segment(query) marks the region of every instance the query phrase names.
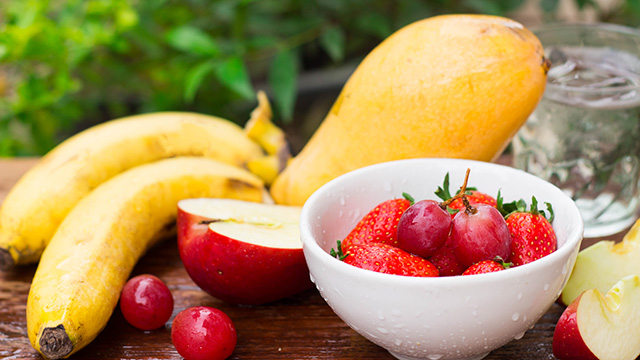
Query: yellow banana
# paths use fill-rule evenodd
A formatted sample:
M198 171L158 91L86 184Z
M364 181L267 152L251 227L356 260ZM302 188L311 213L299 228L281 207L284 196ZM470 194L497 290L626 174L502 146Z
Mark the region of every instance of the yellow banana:
M190 113L168 112L134 116L111 121L90 128L72 137L58 146L46 155L20 179L7 196L0 209L0 268L8 268L14 265L36 262L57 228L67 214L79 200L104 181L132 167L165 158L186 155L202 156L243 167L248 161L263 156L262 149L244 133L243 128L227 120L211 116Z
M120 292L136 262L167 228L174 225L177 212L177 202L181 199L195 197L225 197L260 202L265 191L261 179L247 171L215 160L199 157L177 157L139 166L124 172L101 184L78 203L63 221L42 256L30 289L27 305L28 334L33 347L48 358L55 359L67 357L90 343L105 326L118 301Z
M272 110L266 94L262 90L257 93L258 101L258 105L251 114L251 116L244 129L248 137L258 143L265 150L266 155L262 157L250 160L246 165L251 172L261 177L266 185L270 185L281 171L285 168L291 158L290 148L284 131L272 122Z

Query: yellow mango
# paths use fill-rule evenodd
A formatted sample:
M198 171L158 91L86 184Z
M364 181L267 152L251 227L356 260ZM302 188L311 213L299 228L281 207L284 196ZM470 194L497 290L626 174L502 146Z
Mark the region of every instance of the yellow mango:
M302 205L311 194L325 183L346 172L375 163L409 158L430 157L460 158L491 161L498 157L537 105L544 91L549 63L537 38L520 23L502 17L478 15L444 15L418 21L398 30L369 53L348 80L330 111L309 141L276 179L270 191L276 203Z

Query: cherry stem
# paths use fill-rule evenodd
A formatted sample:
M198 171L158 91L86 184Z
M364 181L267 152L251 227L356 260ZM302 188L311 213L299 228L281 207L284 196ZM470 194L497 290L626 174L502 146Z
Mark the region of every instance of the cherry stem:
M459 192L451 198L439 204L444 210L451 203L456 200L461 198L463 203L465 207L465 211L472 214L476 213L477 209L470 205L466 196L465 197L466 189L470 172L470 168L468 168L466 172L464 180Z
M466 189L470 173L470 169L468 168L466 172L466 173L463 184L460 189L459 195L461 195L462 200L463 204L465 207L465 212L468 214L473 214L477 213L477 209L470 204L467 197L466 196Z

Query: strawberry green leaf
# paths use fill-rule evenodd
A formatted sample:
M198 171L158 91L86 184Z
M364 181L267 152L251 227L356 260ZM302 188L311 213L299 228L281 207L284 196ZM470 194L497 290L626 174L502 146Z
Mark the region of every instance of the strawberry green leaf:
M438 187L435 193L436 196L444 201L448 200L452 197L449 190L449 173L447 172L444 178L443 184L442 187Z
M337 259L342 261L349 255L342 252L341 244L341 241L339 240L337 240L337 251L333 248L330 249L330 253L329 254L333 257L337 258Z
M443 185L435 190L435 195L442 200L446 201L459 194L460 190L459 188L453 196L449 190L450 184L449 173L447 172L444 178ZM473 191L477 191L476 187L467 186L465 193L467 195L471 195Z
M545 202L545 203L547 207L547 211L549 212L549 216L547 217L545 213L543 211L543 214L547 219L549 223L552 223L554 219L555 215L551 203L547 202Z
M540 214L539 210L538 209L538 203L536 198L534 197L536 196L532 196L531 202L530 213L536 215Z
M409 201L412 206L415 202L415 199L409 194L405 192L402 193L402 194L405 199Z

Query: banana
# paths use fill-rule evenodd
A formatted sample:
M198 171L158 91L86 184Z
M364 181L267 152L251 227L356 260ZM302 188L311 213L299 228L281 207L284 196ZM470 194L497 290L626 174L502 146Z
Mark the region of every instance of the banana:
M116 176L100 185L80 201L65 218L42 255L31 286L27 303L27 322L29 339L34 348L48 358L55 359L67 357L90 343L105 326L118 301L120 292L138 259L157 241L167 228L175 225L178 200L194 197L222 197L261 202L265 191L261 179L247 171L218 161L201 157L177 157L135 167Z
M248 137L260 145L266 152L265 156L248 161L246 165L251 172L261 177L266 185L270 185L284 168L292 157L289 144L284 131L272 122L272 110L267 95L262 91L257 92L258 106L253 111L250 118L246 124L244 130Z
M259 145L247 137L242 127L221 118L191 113L168 112L134 116L110 121L90 128L66 140L47 154L19 180L6 197L0 209L0 268L9 268L15 265L36 262L57 228L76 203L104 181L132 167L165 158L185 155L203 156L238 166L243 166L249 161L262 156L263 152Z

